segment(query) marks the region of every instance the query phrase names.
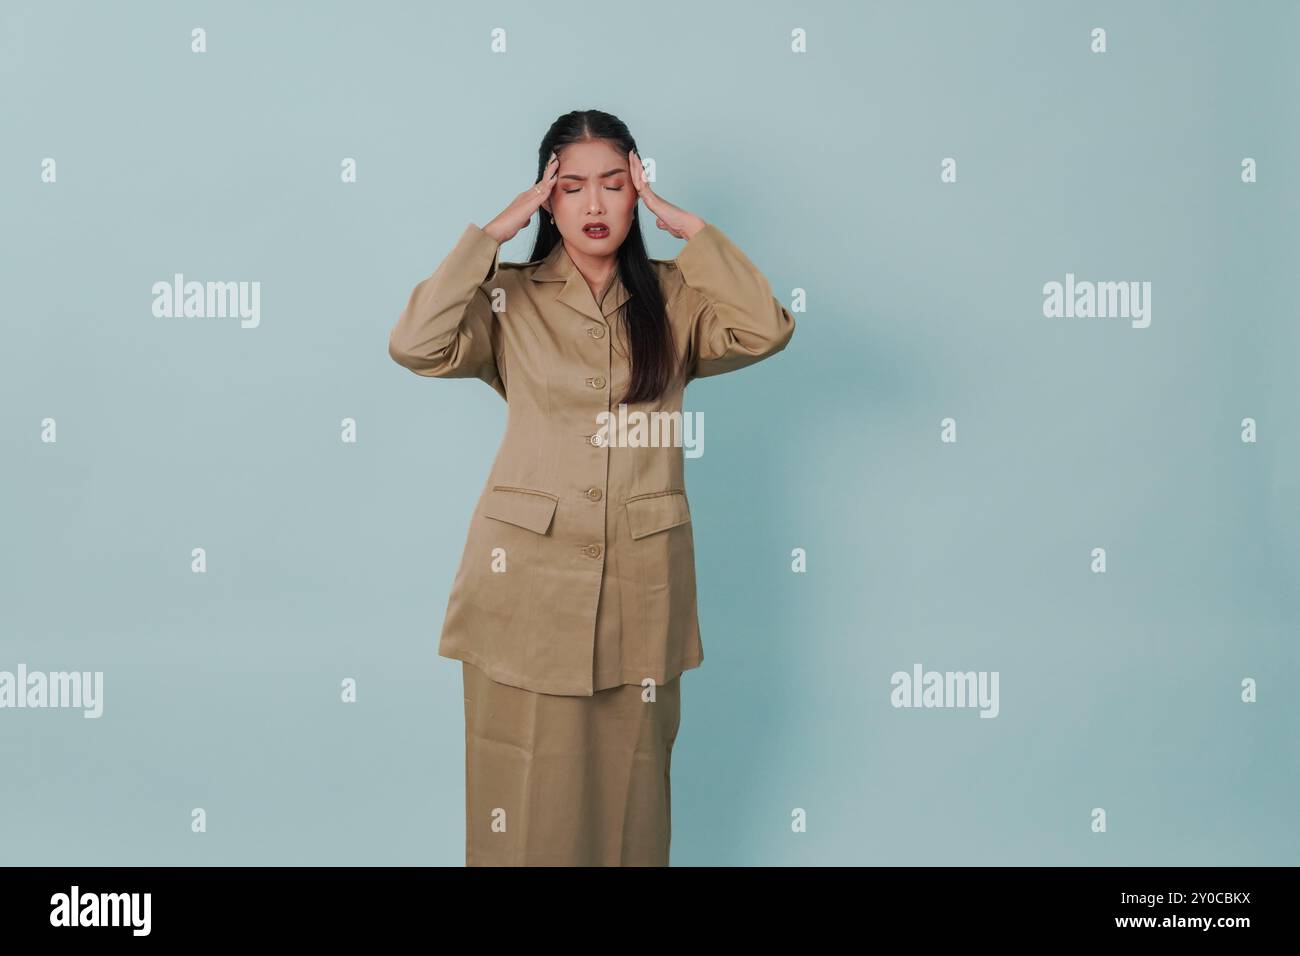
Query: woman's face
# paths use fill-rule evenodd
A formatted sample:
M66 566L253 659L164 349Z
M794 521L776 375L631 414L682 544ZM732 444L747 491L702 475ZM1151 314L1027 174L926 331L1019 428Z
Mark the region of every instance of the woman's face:
M631 181L628 158L607 141L587 141L569 144L558 149L559 165L557 182L549 198L541 205L553 214L557 226L567 245L597 258L614 254L629 232L638 195ZM591 229L598 224L606 226L604 233Z

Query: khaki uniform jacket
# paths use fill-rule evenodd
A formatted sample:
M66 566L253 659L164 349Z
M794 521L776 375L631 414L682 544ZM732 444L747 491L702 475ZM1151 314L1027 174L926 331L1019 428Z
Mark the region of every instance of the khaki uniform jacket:
M662 684L703 662L697 612L694 546L681 446L637 447L601 440L600 411L619 415L617 404L630 380L629 348L617 311L630 295L614 272L598 301L560 242L541 262L498 262L499 243L472 223L434 272L415 286L390 335L389 352L395 361L419 375L442 378L479 377L508 402L506 431L470 522L462 557L450 594L437 653L477 666L495 681L546 694L591 696L595 690L652 679ZM767 280L718 227L708 223L670 260L651 260L660 278L677 354L689 364L659 401L628 406L626 411L681 412L684 387L690 380L743 368L783 349L793 336L795 318L774 298Z

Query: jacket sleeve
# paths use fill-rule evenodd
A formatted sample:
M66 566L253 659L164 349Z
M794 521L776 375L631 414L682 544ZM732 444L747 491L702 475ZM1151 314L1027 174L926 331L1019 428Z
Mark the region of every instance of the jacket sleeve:
M680 251L675 261L685 285L699 293L699 300L691 324L692 378L711 376L739 369L755 363L784 349L792 337L795 326L794 316L773 296L769 281L734 243L716 226L707 223Z
M399 364L422 376L446 378L479 377L505 398L504 386L493 343L496 319L486 287L498 272L500 244L476 225L470 224L434 272L416 285L389 336L389 355Z

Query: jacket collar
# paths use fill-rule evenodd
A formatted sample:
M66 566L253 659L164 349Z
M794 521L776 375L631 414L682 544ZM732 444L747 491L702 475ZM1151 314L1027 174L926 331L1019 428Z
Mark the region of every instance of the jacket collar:
M564 283L554 299L571 307L588 317L605 323L631 295L614 271L599 309L588 284L574 264L561 239L532 272L532 280L539 282L555 281Z

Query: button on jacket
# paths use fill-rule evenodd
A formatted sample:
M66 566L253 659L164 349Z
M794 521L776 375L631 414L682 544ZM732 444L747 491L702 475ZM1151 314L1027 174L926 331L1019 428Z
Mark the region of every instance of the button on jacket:
M425 377L482 379L508 402L506 431L472 515L462 557L450 593L437 653L477 666L495 681L546 694L591 696L594 691L651 678L661 685L703 661L698 621L693 537L681 445L639 447L602 439L601 411L616 419L630 376L629 348L618 310L630 296L615 272L597 298L560 241L542 261L525 263L499 262L499 243L472 223L433 273L416 285L390 334L389 353L396 362ZM690 380L743 368L784 349L794 333L795 318L774 298L767 279L718 227L706 223L671 260L650 260L660 279L675 349L686 370L657 401L629 405L626 411L681 413L683 390Z

